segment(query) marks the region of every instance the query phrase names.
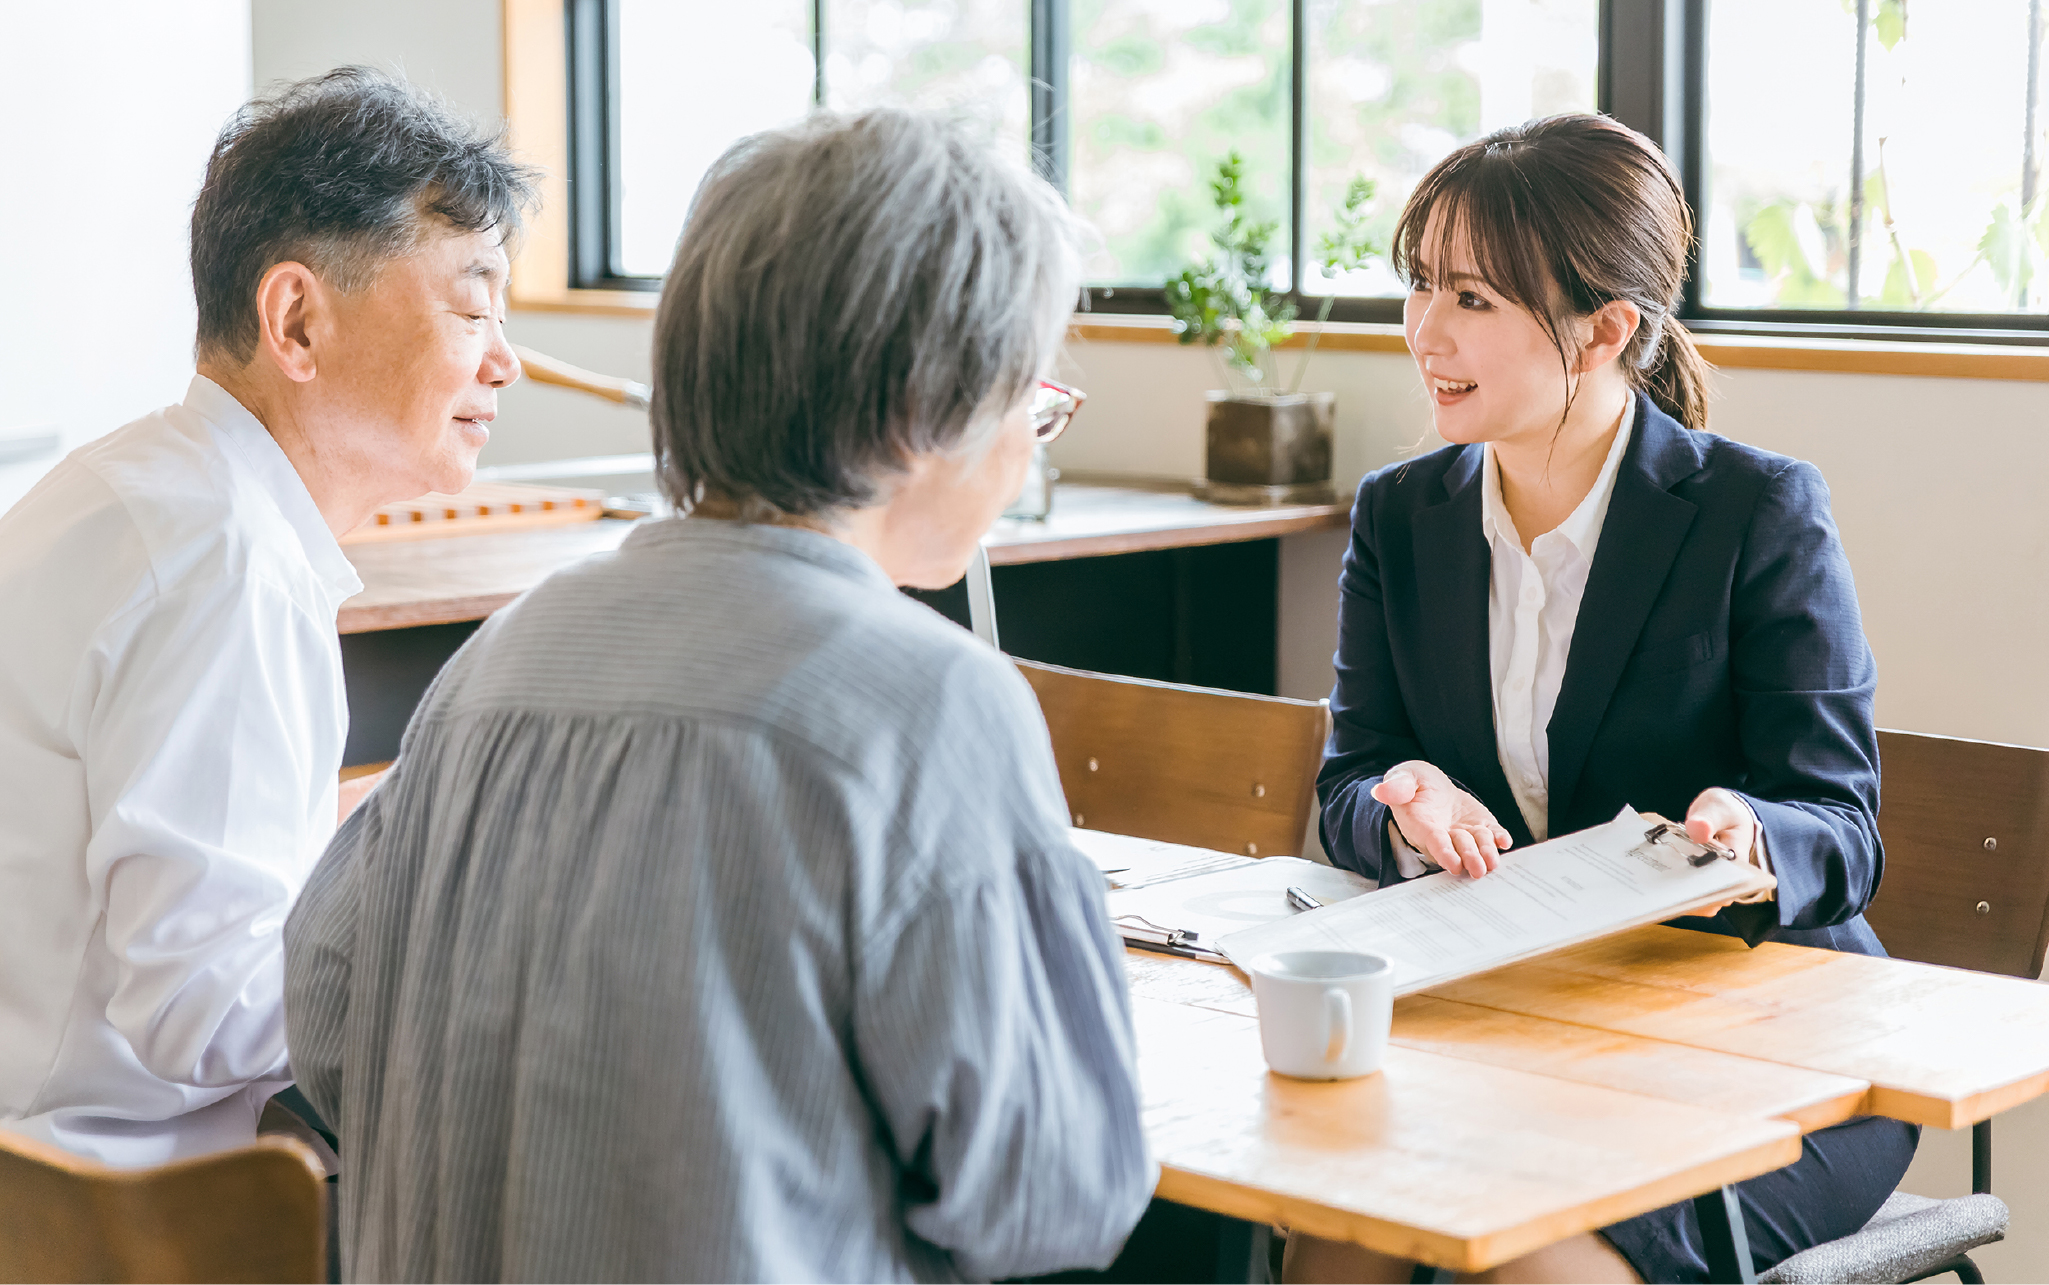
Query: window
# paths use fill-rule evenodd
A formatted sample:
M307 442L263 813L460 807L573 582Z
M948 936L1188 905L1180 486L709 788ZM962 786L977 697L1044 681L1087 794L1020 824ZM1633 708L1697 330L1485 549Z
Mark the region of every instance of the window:
M1088 269L1097 311L1159 312L1161 282L1202 252L1213 220L1208 182L1219 161L1238 151L1254 216L1275 222L1273 285L1310 297L1338 293L1338 320L1396 320L1401 287L1383 264L1334 282L1305 262L1355 174L1377 183L1372 226L1384 247L1402 202L1425 171L1454 146L1506 124L1559 111L1605 109L1661 142L1680 169L1701 225L1682 315L1703 330L2029 339L2049 321L2049 204L2041 200L2040 0L1956 0L1908 9L1903 0L767 0L715 7L664 0L568 0L572 284L655 290L704 167L733 139L809 110L900 103L966 112L1028 153L1102 235Z
M1594 107L1599 0L768 0L755 6L679 6L671 0L571 0L572 168L576 179L573 273L579 285L655 289L695 187L715 155L743 133L796 118L815 102L848 110L891 101L971 113L1000 138L1015 138L1103 236L1088 271L1104 310L1157 310L1160 282L1201 252L1213 220L1208 179L1231 151L1244 155L1255 215L1276 222L1275 286L1382 299L1372 315L1393 316L1400 286L1383 267L1339 283L1296 268L1300 245L1314 245L1355 173L1378 182L1377 227L1384 241L1406 192L1446 150L1482 132L1536 113ZM746 59L694 58L680 75L673 49L745 48Z
M1312 0L1307 7L1307 135L1304 152L1306 243L1312 248L1324 233L1354 173L1376 182L1375 241L1385 248L1404 200L1430 167L1455 147L1496 129L1542 115L1596 109L1600 0L1485 0L1464 4L1412 0L1402 3L1360 3L1355 0ZM1352 295L1397 296L1404 289L1383 263L1355 280L1328 282L1312 267L1303 284L1306 293L1321 295L1334 286Z
M1703 318L1741 319L1805 313L1842 323L1959 320L2006 326L2049 313L2049 274L2043 268L2049 230L2040 199L2040 0L1956 0L1909 7L1897 0L1706 0L1702 147L1697 162L1702 232L1694 305Z
M852 111L886 102L961 111L980 118L994 131L1026 142L1028 10L1020 0L753 0L738 4L686 4L673 0L572 0L568 3L572 195L572 279L580 287L655 290L667 267L691 197L711 164L734 141L752 132L798 120L816 104Z
M1245 156L1252 217L1282 221L1288 216L1293 99L1290 7L1285 0L1073 0L1071 53L1065 106L1071 133L1067 187L1074 208L1102 234L1103 246L1089 267L1092 284L1153 286L1182 269L1214 220L1207 185L1216 163L1234 149Z
M612 20L617 74L617 230L614 255L604 264L608 276L655 279L666 272L689 201L705 172L731 142L750 133L801 118L812 104L816 80L810 0L750 0L746 4L684 5L668 0L615 0ZM678 68L670 51L692 48L748 49L747 58L691 59L687 71Z

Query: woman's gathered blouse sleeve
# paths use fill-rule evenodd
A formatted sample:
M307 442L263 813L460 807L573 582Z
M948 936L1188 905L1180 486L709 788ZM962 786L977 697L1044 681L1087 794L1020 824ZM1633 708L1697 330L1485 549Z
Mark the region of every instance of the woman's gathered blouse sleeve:
M911 886L876 897L871 927L857 937L854 1041L863 1076L901 1171L906 1223L917 1236L949 1252L962 1274L984 1280L1108 1264L1143 1211L1157 1178L1142 1133L1132 1025L1119 942L1105 914L1101 873L1069 840L1059 783L1042 717L1021 676L995 653L981 652L946 675L940 720L921 756L932 771L909 788L891 841L912 857L892 864Z
M1779 927L1807 929L1844 923L1864 911L1878 888L1883 860L1876 825L1879 780L1873 712L1876 670L1862 627L1851 570L1830 511L1827 486L1816 468L1794 461L1771 478L1758 502L1733 577L1731 611L1731 680L1745 775L1734 787L1757 813L1778 885L1776 905Z
M1374 475L1363 481L1353 511L1352 531L1341 571L1336 681L1331 700L1332 730L1317 782L1324 849L1334 863L1385 885L1403 880L1387 837L1388 807L1372 798L1372 790L1391 766L1422 755L1395 669L1381 589L1379 552L1374 523Z

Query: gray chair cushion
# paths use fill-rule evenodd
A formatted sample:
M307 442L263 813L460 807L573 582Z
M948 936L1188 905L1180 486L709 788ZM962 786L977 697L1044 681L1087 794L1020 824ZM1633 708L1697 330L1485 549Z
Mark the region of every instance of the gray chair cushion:
M1880 1283L1897 1285L1976 1247L2002 1239L2010 1218L2008 1208L1995 1196L1982 1193L1943 1201L1896 1191L1860 1232L1798 1253L1759 1276L1759 1282L1783 1282L1789 1285L1818 1285L1822 1283Z

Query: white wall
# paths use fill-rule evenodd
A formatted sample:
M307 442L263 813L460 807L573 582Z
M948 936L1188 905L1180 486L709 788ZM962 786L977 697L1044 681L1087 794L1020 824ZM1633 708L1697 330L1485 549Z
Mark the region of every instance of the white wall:
M1887 727L2049 746L2049 685L2041 681L2042 644L2049 628L2049 507L2038 496L2049 475L2049 384L1727 369L1717 376L1711 426L1729 437L1815 462L1829 482L1880 671L1879 719ZM1202 468L1202 390L1214 381L1201 352L1170 346L1097 342L1072 347L1073 376L1092 395L1088 411L1059 445L1062 466L1196 476ZM1332 353L1317 357L1308 383L1339 392L1335 469L1342 489L1372 467L1436 445L1408 358L1393 354ZM1283 646L1292 659L1334 646L1334 588L1285 571L1285 618L1294 634ZM1290 695L1328 692L1330 671L1297 666L1289 671ZM1330 549L1305 541L1288 545L1288 556L1328 560Z
M190 206L217 130L247 96L250 71L249 16L245 0L187 0L175 5L139 0L96 0L92 3L17 3L6 6L0 54L0 260L0 440L57 430L65 450L182 396L190 374L194 316L186 250ZM4 510L55 460L47 457L0 470L0 510Z
M278 81L302 79L347 64L363 64L402 74L481 118L497 119L502 110L502 15L497 0L248 0L255 85L261 90Z
M1725 435L1814 461L1828 478L1880 667L1879 719L1890 727L2049 745L2049 697L2036 641L2049 625L2049 506L2037 498L2049 468L2049 385L1730 370L1719 377L1713 426ZM502 110L497 0L253 0L254 72L258 85L355 61L400 69L480 117ZM1092 395L1087 414L1056 449L1061 466L1192 477L1202 470L1202 391L1215 381L1203 353L1163 345L1083 343L1070 352L1070 374ZM1331 353L1318 357L1310 383L1340 393L1336 470L1341 488L1425 440L1428 418L1405 356ZM644 420L588 398L523 384L506 393L485 464L647 449ZM2019 1215L2012 1239L1978 1255L1992 1279L2049 1280L2049 1228L2036 1215L2049 1206L2049 1103L2040 1102L2000 1118L1998 1188ZM1327 694L1335 620L1334 579L1342 534L1291 538L1283 543L1281 685L1289 695ZM523 313L512 319L513 339L591 369L646 379L650 325L638 320ZM1968 1132L1928 1134L1907 1186L1933 1196L1969 1190Z

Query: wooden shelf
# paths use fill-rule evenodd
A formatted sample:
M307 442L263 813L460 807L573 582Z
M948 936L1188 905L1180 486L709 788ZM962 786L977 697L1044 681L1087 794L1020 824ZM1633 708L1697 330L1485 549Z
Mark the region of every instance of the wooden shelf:
M345 549L366 588L339 611L338 630L345 634L475 620L488 616L561 567L585 557L617 548L635 524L605 519L560 528L355 545ZM1347 526L1348 507L1340 503L1262 507L1220 505L1193 498L1184 486L1140 482L1115 486L1092 481L1057 485L1053 514L1047 522L1000 521L987 540L992 565L1008 565L1255 540Z

